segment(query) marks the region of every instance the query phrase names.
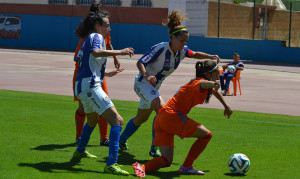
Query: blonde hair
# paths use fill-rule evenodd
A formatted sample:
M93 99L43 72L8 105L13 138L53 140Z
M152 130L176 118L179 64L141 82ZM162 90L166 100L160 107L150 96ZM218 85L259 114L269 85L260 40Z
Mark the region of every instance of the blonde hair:
M179 13L182 11L179 9L175 9L177 10L173 10L168 16L168 18L163 21L162 24L163 25L169 28L169 34L172 35L178 36L182 32L188 33L188 32L185 26L181 24L181 21L184 20L188 20L184 13Z

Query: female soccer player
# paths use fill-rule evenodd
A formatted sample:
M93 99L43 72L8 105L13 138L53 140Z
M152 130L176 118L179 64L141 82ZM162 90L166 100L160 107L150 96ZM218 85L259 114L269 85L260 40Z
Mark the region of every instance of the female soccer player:
M78 145L84 124L85 120L85 115L82 104L78 98L74 96L74 101L78 101L79 105L75 113L76 136L76 145ZM108 125L107 121L100 116L99 117L98 124L100 135L100 145L103 146L109 146L108 131ZM105 76L109 76L110 77L115 75L118 73L123 71L123 69L118 69L120 68L120 64L116 56L113 56L114 60L114 64L116 68L117 69L109 73L105 74L101 86L104 91L108 96L108 90ZM75 67L73 78L73 92L75 92L75 82L80 60L79 55L80 49L82 45L82 39L80 39L74 55ZM100 11L101 12L103 16L105 16L109 18L109 15L107 11L103 10L99 10L99 8L100 4L94 4L90 5L90 12L96 12ZM110 50L114 50L111 44L111 41L110 32L107 37L105 39L106 45L106 49Z
M130 175L127 171L121 169L117 163L120 133L124 121L117 111L114 105L101 87L101 81L103 80L107 58L107 56L126 55L132 56L134 53L134 48L127 48L120 50L106 50L104 38L106 37L110 31L109 19L101 14L100 12L95 13L91 12L76 29L76 35L84 40L80 55L80 64L76 78L75 89L75 96L80 99L87 117L87 122L83 128L80 141L73 155L73 159L90 158L96 158L96 156L91 154L86 151L86 147L90 138L90 136L96 125L98 120L98 115L104 118L111 125L109 147L109 156L103 172L121 175Z
M134 89L136 93L140 98L137 115L130 119L120 138L120 147L123 151L128 149L127 143L127 139L132 136L143 123L147 121L153 110L157 113L158 111L165 103L159 93L159 89L164 79L168 76L175 70L176 70L180 63L185 57L199 59L216 59L218 63L220 58L216 55L211 55L201 52L195 52L191 50L186 46L189 36L188 30L180 22L187 19L184 15L179 13L179 10L174 10L169 15L167 20L162 23L169 28L170 40L169 42L163 42L154 46L145 54L141 57L137 63L137 67L140 73L136 76L135 80ZM149 154L153 157L157 157L161 156L158 148L152 145Z
M205 61L196 63L196 78L192 80L180 88L176 94L169 100L167 104L162 107L156 117L154 124L155 136L153 144L159 146L162 156L162 157L155 158L149 161L145 164L141 166L136 162L133 166L136 175L140 177L145 177L145 173L155 171L161 168L170 166L173 160L174 144L174 135L178 135L181 139L191 137L197 138L197 139L192 146L184 162L178 172L182 174L204 175L204 172L194 169L192 165L201 153L206 147L212 137L211 132L201 124L189 118L187 115L192 108L198 104L209 103L209 100L212 94L225 106L224 114L228 119L233 111L224 99L222 95L218 90L219 86L220 86L219 81L215 81L219 78L219 70L217 64L213 61Z

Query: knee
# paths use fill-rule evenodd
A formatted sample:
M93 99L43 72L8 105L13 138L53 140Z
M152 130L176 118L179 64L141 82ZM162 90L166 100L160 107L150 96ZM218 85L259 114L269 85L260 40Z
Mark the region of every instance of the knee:
M206 135L201 138L208 140L211 140L212 136L212 133L209 131Z
M221 75L219 76L220 80L224 80L224 75Z
M167 157L162 156L163 160L164 158L165 163L165 167L170 167L173 160L172 158L168 159Z
M148 120L148 117L142 115L138 115L134 117L133 122L136 126L139 126Z
M117 117L117 121L118 125L123 126L124 122L123 118L119 115Z

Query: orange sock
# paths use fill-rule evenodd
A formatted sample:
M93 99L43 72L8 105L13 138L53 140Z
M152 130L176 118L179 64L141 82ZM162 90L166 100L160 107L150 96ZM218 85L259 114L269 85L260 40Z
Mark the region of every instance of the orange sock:
M75 117L76 131L76 138L81 136L82 130L84 125L85 119L85 114L84 112L77 109L75 113Z
M144 168L145 173L150 172L152 172L158 170L158 169L170 166L171 164L167 158L162 156L163 157L158 157L151 160L146 163L147 164L142 165L143 170Z
M101 139L99 140L104 141L106 139L108 139L108 124L106 120L99 115L98 118L98 124L100 135L100 136Z
M184 166L188 167L193 165L194 161L196 160L206 147L210 140L211 140L212 136L211 131L204 136L200 138L197 139L194 143L190 149L190 150L183 164L183 166Z

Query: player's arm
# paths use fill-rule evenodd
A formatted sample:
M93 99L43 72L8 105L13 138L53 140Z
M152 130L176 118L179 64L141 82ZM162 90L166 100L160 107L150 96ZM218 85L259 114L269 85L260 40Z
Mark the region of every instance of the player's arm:
M227 118L231 118L230 117L233 112L233 110L231 109L229 105L225 100L223 96L219 91L216 91L212 94L221 102L225 109L224 112L224 116L226 116Z
M110 56L125 55L129 55L130 57L134 55L134 49L132 48L125 48L121 50L111 50L95 49L93 50L92 55L95 57L106 57Z
M123 71L125 70L123 69L117 69L115 70L114 70L110 72L105 72L105 74L103 75L110 77L117 75L117 74L122 72Z
M139 61L137 63L137 67L143 77L148 82L153 86L155 86L157 82L157 80L155 76L150 76L146 71L144 64Z
M206 59L217 60L217 63L221 62L220 61L220 59L218 55L213 55L207 54L203 52L194 52L193 50L192 58L199 59Z
M120 67L120 62L119 62L117 57L115 56L113 56L115 68L119 69ZM114 50L112 44L108 44L110 45L107 45L107 50Z

